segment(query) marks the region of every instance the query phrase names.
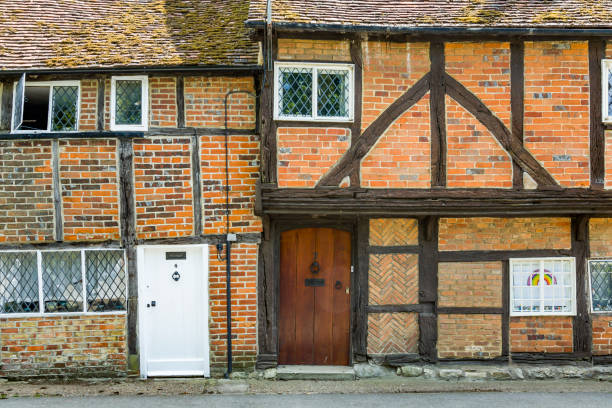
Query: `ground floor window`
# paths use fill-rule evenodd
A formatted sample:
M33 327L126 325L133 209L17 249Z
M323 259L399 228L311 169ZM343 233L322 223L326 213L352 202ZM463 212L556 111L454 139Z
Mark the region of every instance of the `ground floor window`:
M591 306L593 312L612 312L612 260L590 260L589 265L590 291L591 295Z
M511 315L574 315L576 311L575 258L546 258L510 259Z
M126 311L126 294L127 288L124 251L117 249L86 249L74 250L12 251L0 252L0 314L33 313L86 313Z

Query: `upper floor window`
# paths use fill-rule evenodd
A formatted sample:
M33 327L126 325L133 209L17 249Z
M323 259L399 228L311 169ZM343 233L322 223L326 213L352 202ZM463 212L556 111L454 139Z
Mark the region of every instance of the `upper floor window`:
M510 314L514 316L529 315L576 315L576 291L575 258L563 258L510 259L510 277L511 303Z
M591 309L593 313L604 312L612 312L612 260L589 260L589 279L591 298Z
M53 132L76 131L78 128L80 81L30 82L26 84L24 75L14 86L12 128L13 132Z
M351 121L353 117L353 66L345 64L324 64L275 62L275 93L274 114L276 120L309 120L332 121Z
M111 130L147 130L148 120L148 78L145 76L117 76L112 78L111 85Z
M603 108L602 113L603 121L607 123L612 123L612 60L602 60L602 92Z

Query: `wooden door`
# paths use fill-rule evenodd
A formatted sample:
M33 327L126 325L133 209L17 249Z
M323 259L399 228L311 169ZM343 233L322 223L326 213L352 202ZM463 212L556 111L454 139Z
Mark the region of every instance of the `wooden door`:
M308 228L288 231L281 233L280 270L279 350L279 364L330 365L349 365L349 359L351 240L349 232L327 228Z

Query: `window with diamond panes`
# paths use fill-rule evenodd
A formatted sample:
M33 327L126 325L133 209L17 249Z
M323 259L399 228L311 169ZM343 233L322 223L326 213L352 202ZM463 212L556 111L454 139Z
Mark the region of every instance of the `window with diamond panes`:
M142 125L142 81L138 80L116 80L115 85L116 89L115 106L115 124L120 125Z
M39 312L39 296L38 277L37 256L36 252L22 252L4 252L0 253L0 313L34 313Z
M592 312L612 312L612 260L589 260L590 286L591 292Z
M511 307L510 314L515 315L550 315L559 314L570 315L575 314L575 266L573 258L543 258L539 259L510 259L511 296Z
M15 89L13 129L20 132L45 132L50 131L55 132L76 131L78 126L79 84L74 81L58 81L54 82L31 82L26 85L18 84Z
M126 311L127 298L126 268L123 250L115 249L91 250L43 251L26 251L0 252L0 314L28 313L92 313ZM82 302L86 295L86 303ZM88 310L83 310L86 304Z
M312 92L313 78L311 69L297 68L280 68L280 75L279 100L279 110L283 116L302 117L310 117L312 114Z
M348 117L349 95L349 76L347 71L332 70L324 69L318 69L318 116L325 117Z
M79 88L76 86L54 86L52 96L52 123L51 125L52 131L75 131L77 128L77 105Z
M602 65L602 95L603 109L602 111L603 121L608 123L612 123L612 60L603 60Z

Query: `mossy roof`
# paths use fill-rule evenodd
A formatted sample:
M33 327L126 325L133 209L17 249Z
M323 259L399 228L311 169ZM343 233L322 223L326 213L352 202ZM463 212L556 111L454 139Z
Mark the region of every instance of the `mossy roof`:
M250 34L244 23L248 14L249 2L239 0L0 0L0 70L134 66L202 66L221 65L240 66L257 64L258 44L250 39Z
M272 20L276 23L298 23L305 26L316 25L321 29L340 25L366 29L370 26L411 28L412 27L430 27L477 28L481 27L504 28L612 28L612 0L433 0L429 1L421 0L353 0L349 1L339 0L273 0ZM264 21L266 16L266 0L252 0L247 25L255 25Z

